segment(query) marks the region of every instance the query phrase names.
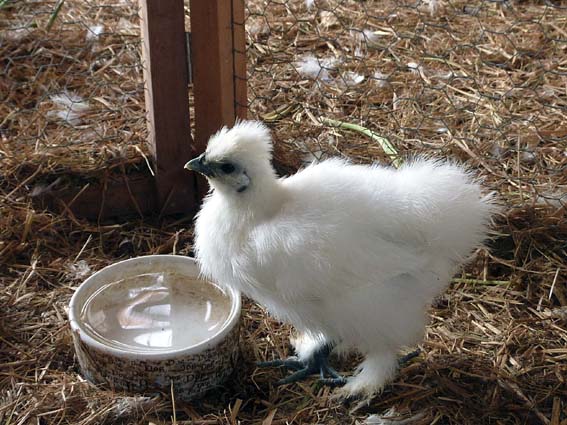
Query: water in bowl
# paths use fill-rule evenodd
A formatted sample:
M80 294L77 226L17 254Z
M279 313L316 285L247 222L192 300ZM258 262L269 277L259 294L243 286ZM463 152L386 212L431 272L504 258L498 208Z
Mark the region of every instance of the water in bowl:
M169 351L189 347L197 344L217 333L229 317L231 305L230 298L219 288L206 282L171 272L162 272L138 275L107 284L91 295L84 305L81 314L81 318L88 332L95 338L108 345L132 351L141 352Z

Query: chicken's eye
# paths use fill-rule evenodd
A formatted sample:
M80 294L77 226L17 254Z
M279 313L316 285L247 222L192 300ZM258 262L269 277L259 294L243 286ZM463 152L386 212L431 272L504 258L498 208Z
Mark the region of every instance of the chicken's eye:
M229 163L224 163L226 164L222 164L220 168L223 173L228 174L229 174L235 171L235 166Z

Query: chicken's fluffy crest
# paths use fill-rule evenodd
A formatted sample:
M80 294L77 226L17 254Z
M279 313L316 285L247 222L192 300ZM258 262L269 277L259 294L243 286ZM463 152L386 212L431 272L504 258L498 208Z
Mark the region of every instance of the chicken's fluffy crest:
M206 151L206 155L209 160L221 160L224 158L230 158L237 159L246 158L248 162L253 158L255 162L264 164L272 160L272 141L269 129L263 123L256 121L237 121L235 125L230 129L225 126L210 138Z

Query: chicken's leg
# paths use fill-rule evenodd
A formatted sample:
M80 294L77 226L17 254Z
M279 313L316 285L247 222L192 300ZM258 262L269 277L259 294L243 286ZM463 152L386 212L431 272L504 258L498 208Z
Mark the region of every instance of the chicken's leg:
M414 358L419 356L421 353L421 349L418 348L413 351L405 355L404 355L398 359L398 363L399 367L403 366L407 363Z
M346 379L328 364L328 358L333 348L332 344L325 344L314 351L311 357L304 361L299 360L297 357L291 357L287 359L281 359L256 363L260 367L284 367L296 371L285 378L278 381L276 385L281 385L301 381L314 374L319 374L320 380L323 384L333 386L346 384Z
M276 385L282 385L297 382L305 379L314 374L319 374L321 384L332 386L340 386L346 384L347 380L328 364L328 358L334 346L331 344L323 344L320 348L316 349L311 356L307 360L303 361L297 357L293 356L286 359L278 359L271 361L257 362L257 367L283 367L295 371L292 374L278 381ZM417 349L403 356L398 359L399 368L421 353L420 349Z

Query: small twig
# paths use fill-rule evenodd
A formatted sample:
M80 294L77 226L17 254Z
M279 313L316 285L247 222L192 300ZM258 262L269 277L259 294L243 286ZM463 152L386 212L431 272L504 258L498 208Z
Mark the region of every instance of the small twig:
M237 417L239 412L242 405L242 399L238 398L230 410L231 416L230 414L230 419L231 425L236 425L237 423Z
M65 1L66 0L59 0L51 14L48 22L46 28L47 31L50 31L58 16Z
M344 129L358 132L368 137L377 142L385 153L390 159L394 167L399 168L402 162L397 151L388 139L365 127L355 124L331 119L324 117L320 117L320 120L323 124Z
M91 183L86 183L85 186L83 186L79 192L78 191L66 206L70 208L77 199L81 196L83 192L89 188L90 184Z
M10 197L29 182L35 178L42 170L42 166L40 165L34 173L26 178L20 183L11 191L6 195L5 196L6 199L10 198Z
M293 104L284 104L273 111L262 115L261 117L263 121L272 122L281 119L287 115L296 111L298 106L299 105Z
M170 390L171 392L172 407L173 413L172 421L173 425L177 425L176 411L175 400L174 391L174 387L173 380L171 380Z
M272 425L273 421L274 418L277 411L277 407L272 409L271 409L266 417L262 422L262 425Z
M155 173L152 168L151 164L148 158L142 150L136 145L135 144L134 148L143 158L152 176L155 177Z
M548 297L548 299L552 299L551 298L553 294L554 290L557 280L559 274L560 268L557 268L550 290Z
M458 278L454 278L453 277L452 282L457 283L471 284L490 285L506 285L511 283L511 281L497 280L482 280L478 279Z
M551 424L550 423L549 419L540 412L535 405L535 403L528 398L515 383L505 381L498 378L498 382L501 387L511 392L517 396L523 402L525 407L536 415L543 424L547 425Z
M89 234L89 235L86 242L83 245L79 252L75 257L73 262L76 263L80 257L83 253L87 246L90 242L92 238L92 234Z
M1 341L7 345L8 345L19 352L20 353L29 358L34 358L34 356L33 356L17 346L13 344L9 341L0 336L0 341Z
M126 187L131 201L140 217L141 218L143 219L144 217L140 207L137 201L132 192L126 172L124 164L121 164L122 178L124 183Z

